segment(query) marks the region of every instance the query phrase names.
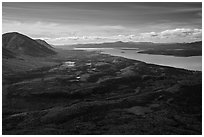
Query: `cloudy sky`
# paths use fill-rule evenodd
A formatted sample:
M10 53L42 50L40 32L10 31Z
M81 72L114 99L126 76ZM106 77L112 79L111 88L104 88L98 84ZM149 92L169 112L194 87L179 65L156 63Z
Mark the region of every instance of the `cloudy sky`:
M11 32L16 31L34 38L40 38L46 40L48 43L57 45L64 44L95 43L121 41L139 41L162 42L188 42L197 41L202 39L202 3L152 3L93 3L19 3L9 3L3 2L2 5L2 33Z

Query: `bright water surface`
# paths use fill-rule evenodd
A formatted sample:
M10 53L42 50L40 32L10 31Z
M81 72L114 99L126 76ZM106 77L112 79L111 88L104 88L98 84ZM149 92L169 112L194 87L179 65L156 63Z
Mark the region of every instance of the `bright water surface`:
M125 57L125 58L137 60L142 61L148 63L160 65L167 66L169 66L177 68L182 68L190 70L195 70L202 71L202 56L183 57L179 57L164 55L158 55L146 54L136 53L140 50L131 50L133 49L128 50L124 50L117 48L74 48L75 50L79 50L96 51L101 51L101 53L109 54L115 56Z

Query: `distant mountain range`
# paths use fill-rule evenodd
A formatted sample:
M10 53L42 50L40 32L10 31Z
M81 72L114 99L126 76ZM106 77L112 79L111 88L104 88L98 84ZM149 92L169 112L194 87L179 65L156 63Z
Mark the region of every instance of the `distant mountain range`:
M84 48L117 48L115 47L122 48L139 48L143 49L150 48L161 48L165 46L165 47L174 48L178 46L187 46L199 48L202 48L202 41L193 42L189 43L160 43L144 42L126 42L118 41L116 42L108 43L92 44L82 44L72 45L73 47Z
M201 56L202 54L202 41L198 41L189 43L161 43L143 42L125 42L120 41L111 43L91 44L80 44L69 46L63 45L65 46L58 46L58 47L63 49L78 48L118 48L124 50L141 50L137 53L147 54L164 55L168 55L184 57L195 56Z
M43 57L56 54L56 53L53 49L49 44L42 40L35 40L28 37L22 34L15 32L11 32L13 33L6 33L2 35L2 45L3 57L9 58L13 58L19 55L25 55L35 57Z

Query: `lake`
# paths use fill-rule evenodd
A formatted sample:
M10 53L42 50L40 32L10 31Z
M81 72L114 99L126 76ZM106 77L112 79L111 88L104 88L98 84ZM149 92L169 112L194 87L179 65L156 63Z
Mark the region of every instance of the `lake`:
M179 57L164 55L156 55L148 54L136 53L140 51L141 50L133 49L129 49L129 51L126 47L124 51L123 48L73 48L76 50L96 51L99 51L104 54L109 54L115 56L125 57L125 58L137 60L142 61L148 63L160 65L165 66L169 66L177 68L181 68L191 70L202 71L202 56L183 57Z

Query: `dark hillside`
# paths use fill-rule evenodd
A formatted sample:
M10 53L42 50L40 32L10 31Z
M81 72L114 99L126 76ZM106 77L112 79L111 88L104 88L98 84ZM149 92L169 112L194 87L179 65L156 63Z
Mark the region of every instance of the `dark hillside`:
M2 44L3 48L4 48L14 53L22 55L27 55L36 57L47 56L57 54L54 51L41 44L40 44L36 41L26 36L16 32L11 32L13 33L7 33L2 35Z

